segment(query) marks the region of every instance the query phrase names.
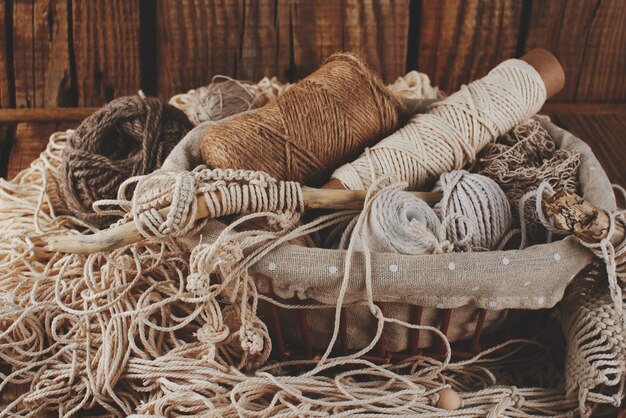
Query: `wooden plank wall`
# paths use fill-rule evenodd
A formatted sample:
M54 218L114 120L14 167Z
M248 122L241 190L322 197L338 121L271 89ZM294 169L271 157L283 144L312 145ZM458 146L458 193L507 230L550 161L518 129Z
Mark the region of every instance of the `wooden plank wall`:
M0 36L0 107L98 106L118 96L135 93L140 89L163 98L209 82L215 74L253 80L272 75L291 82L313 71L328 54L342 49L359 51L387 82L410 70L416 68L427 73L445 91L452 92L462 84L481 76L503 59L520 55L529 48L543 46L553 51L563 62L567 76L566 89L553 100L573 102L626 102L626 0L218 0L5 0L0 6L0 19L4 24Z

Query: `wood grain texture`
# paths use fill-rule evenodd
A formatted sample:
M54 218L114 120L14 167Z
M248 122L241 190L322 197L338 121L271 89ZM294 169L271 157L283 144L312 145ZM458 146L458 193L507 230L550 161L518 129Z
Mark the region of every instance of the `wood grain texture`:
M39 107L70 106L74 104L71 86L70 58L68 35L68 0L14 0L13 5L13 68L15 80L15 102L17 107Z
M587 115L610 114L626 114L626 103L588 103L554 102L546 102L539 113L552 114L569 114L574 113Z
M139 53L140 37L139 0L73 0L72 9L73 43L76 71L78 98L78 106L99 106L117 97L126 95L137 94L141 87L141 77ZM180 61L177 65L185 65Z
M257 81L266 76L276 76L286 81L289 67L289 45L279 45L279 31L289 31L289 27L283 24L288 22L284 15L278 15L278 2L270 1L245 0L243 5L241 37L236 68L236 77L239 79Z
M8 53L9 51L9 39L7 39L7 35L8 31L6 26L7 20L10 18L9 3L5 1L0 4L0 22L2 25L0 28L0 108L11 106L12 99L10 91L10 85L12 82L9 77L9 66L13 64L9 59Z
M387 83L406 73L406 60L408 44L409 16L409 5L407 1L385 0L344 0L331 2L323 1L294 0L288 3L291 32L291 45L293 66L291 75L293 79L300 79L314 70L331 54L343 50L349 50L360 54L381 76Z
M9 156L9 161L7 171L7 178L11 179L22 170L28 167L32 161L39 157L40 153L46 149L50 134L57 130L57 123L34 124L26 123L22 123L17 125L12 147Z
M594 115L572 114L557 114L553 116L555 123L587 142L609 176L610 181L626 187L626 170L624 170L624 161L626 161L626 138L624 134L626 130L626 114L598 114Z
M333 53L344 49L344 1L338 1L328 2L320 1L297 0L289 3L289 11L291 32L290 47L292 54L292 68L291 79L296 80L301 79L312 72L322 63L325 58Z
M7 169L9 160L9 156L14 132L14 127L10 126L7 124L1 124L0 127L0 178L7 178Z
M432 82L446 92L450 93L458 90L461 85L486 75L489 70L502 61L515 56L521 15L522 2L513 0L469 0L465 1L453 0L446 0L437 2L423 2L420 12L419 45L417 63L417 68L431 77Z
M277 76L283 81L301 79L317 68L326 56L340 50L352 50L361 54L387 83L406 72L407 64L428 74L446 92L456 91L459 86L482 76L497 63L535 47L544 47L555 52L565 66L567 80L565 88L553 101L602 102L626 102L626 0L446 0L429 2L417 0L155 0L51 0L13 0L0 3L0 21L6 24L0 32L0 107L98 106L117 96L136 93L142 85L164 98L210 82L213 76L219 74L256 81L264 76ZM153 12L141 14L140 3Z
M12 146L9 153L6 178L11 179L21 171L29 166L46 148L48 144L50 135L55 132L77 127L77 122L73 121L55 121L57 122L39 123L21 123L17 124L13 132L9 131L12 136Z
M81 108L36 108L14 109L0 109L0 123L39 122L37 123L50 122L55 122L62 120L81 121L93 113L100 109L95 107L91 108L79 107Z
M366 60L381 76L387 82L392 82L398 77L406 73L406 63L408 43L409 17L409 2L392 0L374 1L351 0L346 2L346 18L345 49L360 52Z
M556 101L601 102L609 101L613 102L626 101L626 2L618 0L533 0L528 35L525 45L527 50L536 47L543 47L553 52L562 63L566 76L566 83L562 92L552 99Z
M157 9L157 60L158 64L157 73L159 95L167 99L174 94L184 92L189 89L208 84L214 75L224 75L235 77L240 48L244 5L240 0L231 1L227 0L205 1L183 0L175 4L167 0L158 0ZM264 0L259 3L269 3Z
M408 2L400 0L343 0L339 2L298 0L184 1L174 8L168 0L160 0L157 8L158 82L159 95L164 98L210 82L215 74L256 81L265 76L276 76L283 81L300 79L311 73L332 53L343 50L351 50L361 54L387 82L405 74L409 18Z

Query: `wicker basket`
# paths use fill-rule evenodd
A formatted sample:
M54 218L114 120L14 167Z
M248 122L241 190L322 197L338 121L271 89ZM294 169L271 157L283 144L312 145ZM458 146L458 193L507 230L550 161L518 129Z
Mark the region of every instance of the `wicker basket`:
M560 261L539 271L516 272L516 283L535 274L544 274L547 296L541 298L540 306L532 302L536 297L505 294L507 289L500 289L497 307L491 307L490 298L461 297L462 285L451 289L449 285L439 286L432 282L416 280L413 287L405 284L397 290L399 294L428 295L432 297L387 297L394 284L387 281L375 299L381 310L387 314L401 307L401 319L413 324L425 324L437 327L449 338L453 348L452 357L458 359L470 358L484 349L503 342L513 337L527 337L537 332L555 304L562 298L568 284L590 264L593 258L590 252L583 249L572 236L563 240L522 250L473 253L471 262L484 267L485 276L500 281L510 280L497 267L493 267L493 258L533 260L545 253ZM343 251L314 249L291 245L273 252L252 269L257 275L259 288L262 292L292 304L312 303L326 305L326 310L304 308L291 310L267 302L262 308L262 317L270 329L274 347L273 356L278 359L314 359L324 350L334 323L329 318L333 317L336 307L332 298L327 296L329 288L338 287L340 278L330 283L324 281L322 275L311 282L318 285L303 292L301 282L303 276L297 274L298 270L314 270L320 259L332 261L337 266L345 256ZM547 118L538 117L558 145L581 152L581 165L579 169L580 191L584 198L605 210L615 210L615 201L608 178L590 149L584 142L551 123ZM415 354L423 354L438 358L444 356L445 345L437 338L415 329L404 329L401 344L389 340L388 333L398 331L385 328L383 335L374 349L367 354L367 359L382 363L404 359ZM362 314L356 315L344 306L342 310L338 341L333 352L338 355L354 352L368 344L363 336L371 335L376 321L370 316L371 322ZM377 254L380 259L399 259L418 276L420 266L425 263L437 263L437 258L446 259L439 264L446 266L451 255L402 256L387 254ZM286 268L285 272L279 272L275 265L294 264L293 259L302 260L302 266ZM455 253L454 259L457 264L470 255ZM320 319L326 316L326 329L320 332ZM535 270L521 264L519 270ZM411 303L410 299L418 299L425 303ZM433 287L437 288L438 297L433 297ZM364 262L358 257L353 263ZM378 277L374 271L374 284Z

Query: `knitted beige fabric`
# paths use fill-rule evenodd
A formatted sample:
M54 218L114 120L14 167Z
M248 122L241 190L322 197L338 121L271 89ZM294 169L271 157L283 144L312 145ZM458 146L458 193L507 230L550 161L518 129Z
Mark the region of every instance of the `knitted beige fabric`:
M624 377L626 366L626 338L621 319L612 302L611 296L606 286L606 279L603 274L593 274L579 278L569 287L560 309L564 334L567 342L565 363L566 393L571 398L578 398L582 416L593 412L594 404L609 404L618 407L624 397Z

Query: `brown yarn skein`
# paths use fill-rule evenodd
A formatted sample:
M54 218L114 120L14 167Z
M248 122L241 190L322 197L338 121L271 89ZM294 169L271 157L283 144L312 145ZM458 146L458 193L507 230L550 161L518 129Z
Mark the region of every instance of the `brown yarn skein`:
M138 96L128 96L114 100L84 120L72 134L63 153L60 174L61 190L69 212L80 219L94 226L105 227L114 221L114 217L95 213L91 207L94 202L101 199L111 199L117 197L117 191L122 182L133 176L147 174L159 168L172 149L193 126L182 111L155 98L146 98Z
M366 147L374 144L397 128L407 114L405 106L360 59L350 53L339 53L332 56L316 71L292 87L285 93L258 110L232 117L227 122L208 126L200 145L202 160L208 167L260 170L282 180L297 181L310 186L320 186L326 181L335 168L358 157Z

